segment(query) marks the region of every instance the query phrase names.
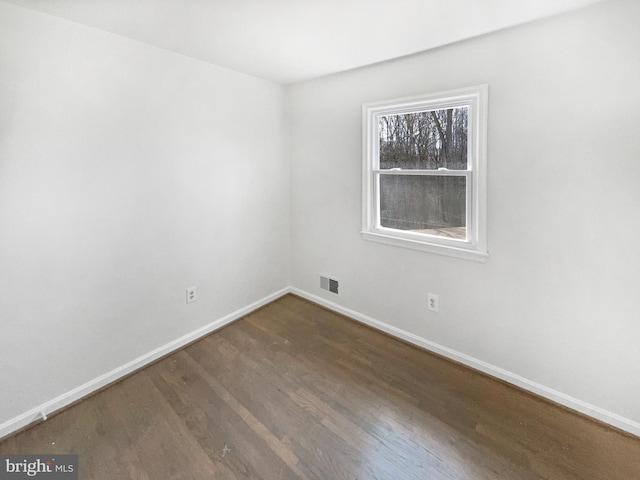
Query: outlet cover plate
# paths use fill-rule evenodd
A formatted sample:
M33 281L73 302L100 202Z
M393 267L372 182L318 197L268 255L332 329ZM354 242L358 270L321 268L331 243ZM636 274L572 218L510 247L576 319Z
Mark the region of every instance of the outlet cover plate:
M427 306L430 311L439 312L439 300L438 295L432 294L430 292L427 296Z
M197 291L195 286L186 289L186 304L191 303L197 300Z

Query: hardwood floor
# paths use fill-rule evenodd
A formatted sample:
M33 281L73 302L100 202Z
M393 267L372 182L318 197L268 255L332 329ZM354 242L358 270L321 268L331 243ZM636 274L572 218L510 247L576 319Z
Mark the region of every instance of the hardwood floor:
M78 453L80 479L310 479L329 480L350 479L426 480L435 479L530 479L615 480L640 478L640 439L605 426L434 355L391 338L290 294L77 404L46 421L0 442L0 453Z

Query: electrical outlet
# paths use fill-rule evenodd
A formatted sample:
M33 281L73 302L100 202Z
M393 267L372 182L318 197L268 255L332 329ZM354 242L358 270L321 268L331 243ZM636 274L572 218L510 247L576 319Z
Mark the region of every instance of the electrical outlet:
M427 298L427 304L428 310L434 311L435 312L439 312L439 300L438 295L428 293Z
M191 303L197 300L197 294L196 287L194 286L186 289L186 303Z

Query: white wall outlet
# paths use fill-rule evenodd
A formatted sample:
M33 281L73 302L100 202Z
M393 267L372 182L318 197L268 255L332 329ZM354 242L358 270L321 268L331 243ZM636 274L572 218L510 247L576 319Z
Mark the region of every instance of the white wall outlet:
M438 295L428 293L427 298L427 304L428 310L434 311L435 312L439 312L439 300Z
M197 294L196 287L194 286L186 289L186 303L191 303L197 300Z

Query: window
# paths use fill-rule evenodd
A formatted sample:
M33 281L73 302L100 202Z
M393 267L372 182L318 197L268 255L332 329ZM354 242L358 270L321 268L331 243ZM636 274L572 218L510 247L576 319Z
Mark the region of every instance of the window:
M487 85L464 89L363 105L363 238L374 241L447 255L478 260L486 260L486 145Z

